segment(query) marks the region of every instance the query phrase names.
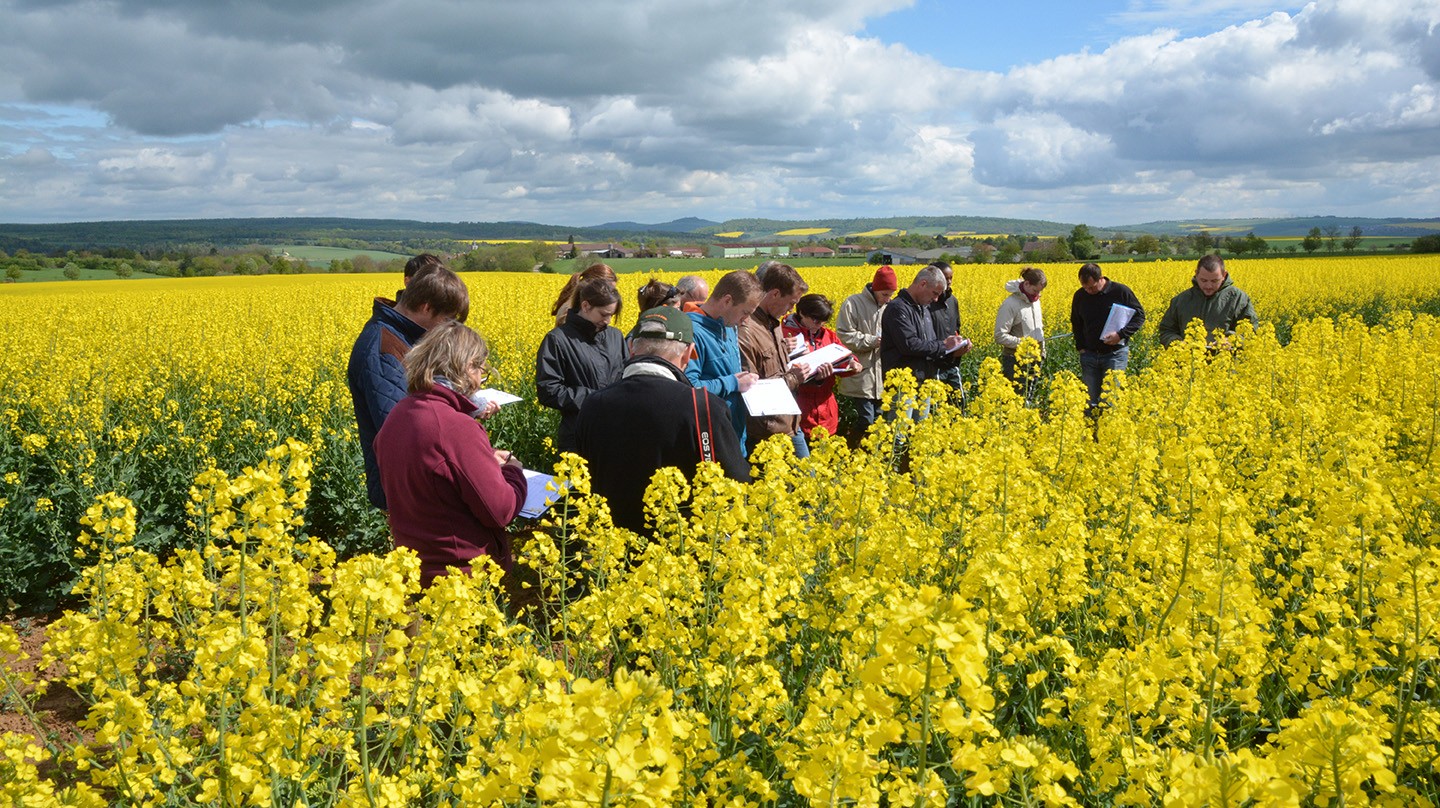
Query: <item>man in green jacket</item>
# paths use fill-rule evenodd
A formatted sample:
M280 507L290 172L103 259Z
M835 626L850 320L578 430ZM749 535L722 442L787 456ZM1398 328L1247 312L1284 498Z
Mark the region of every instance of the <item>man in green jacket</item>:
M1184 339L1186 327L1191 320L1199 319L1203 321L1207 335L1221 329L1227 336L1234 334L1237 323L1246 318L1254 325L1258 323L1257 315L1248 295L1232 284L1221 257L1214 254L1203 256L1198 263L1191 288L1175 296L1171 301L1159 325L1157 335L1162 345L1166 346Z

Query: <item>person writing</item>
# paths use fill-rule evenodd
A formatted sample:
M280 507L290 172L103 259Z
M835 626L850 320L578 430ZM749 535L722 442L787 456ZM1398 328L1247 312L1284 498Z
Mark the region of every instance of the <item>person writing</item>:
M389 508L388 519L395 546L412 548L420 558L422 586L427 586L453 566L468 575L476 558L487 556L507 572L513 565L513 549L506 527L514 519L526 500L527 484L520 462L510 453L493 447L470 396L484 385L488 348L480 334L454 320L435 325L406 355L404 362L409 394L393 408L374 441L381 481Z
M738 335L743 368L756 374L759 379L781 379L793 395L807 375L803 369L790 366L789 357L796 343L784 335L782 324L802 295L808 291L808 285L791 266L777 262L768 262L767 272L761 280L762 295L758 304L749 317L740 325ZM800 429L800 417L796 415L751 415L746 423L747 449L751 451L762 441L773 435L784 435L790 439L797 457L807 457L809 453L804 434Z
M837 379L858 374L862 368L852 353L839 362L824 366L803 381L794 394L801 410L800 431L808 439L815 428L823 427L828 434L835 435L839 428L839 405L834 393ZM787 338L800 337L804 342L805 352L810 353L830 345L842 345L837 333L827 326L833 312L833 303L822 294L806 294L798 300L794 313L784 322L783 331Z
M686 313L693 325L695 358L685 366L686 375L693 386L702 387L721 398L728 406L733 429L744 455L748 411L741 396L758 380L756 374L742 369L738 327L747 320L758 305L762 296L761 285L751 273L736 269L722 277L715 285L710 295L698 310Z

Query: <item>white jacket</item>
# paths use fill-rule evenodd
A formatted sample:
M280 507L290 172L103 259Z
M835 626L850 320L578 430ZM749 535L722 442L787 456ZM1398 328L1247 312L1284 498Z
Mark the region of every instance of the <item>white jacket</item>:
M1021 280L1010 280L1005 285L1005 289L1011 293L1002 303L997 314L994 333L994 342L1004 350L1013 352L1020 344L1023 338L1029 336L1041 343L1042 352L1044 347L1044 326L1042 310L1040 301L1031 302L1021 289Z

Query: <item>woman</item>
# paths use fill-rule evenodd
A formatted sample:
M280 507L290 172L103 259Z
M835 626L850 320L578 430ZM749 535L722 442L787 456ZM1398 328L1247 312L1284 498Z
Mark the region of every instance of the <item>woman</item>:
M488 556L507 572L513 565L512 544L505 528L525 502L527 485L520 463L510 453L495 449L477 418L477 407L468 397L483 386L488 349L481 335L462 324L451 320L434 326L407 354L404 361L409 394L393 408L374 441L395 546L412 548L420 557L422 585L426 586L452 566L469 575L474 558Z
M1028 267L1021 272L1021 279L1008 281L1004 287L1011 293L1002 303L998 311L995 325L994 340L1002 349L1001 360L1003 373L1008 380L1015 381L1016 351L1024 337L1030 337L1039 342L1043 357L1044 345L1044 328L1040 297L1047 284L1046 274L1038 268Z
M861 366L852 354L836 365L827 365L801 383L795 394L796 400L801 410L801 430L808 438L815 427L823 426L831 436L837 433L839 425L839 408L834 393L837 377L851 376L860 372ZM841 344L836 332L827 326L834 309L832 302L822 294L807 294L800 298L793 313L782 325L784 336L788 339L798 336L804 340L804 352L809 353L831 344Z
M643 312L656 307L667 306L678 309L681 305L681 293L677 288L656 278L651 278L637 293L638 305L638 311Z
M627 353L620 331L609 324L621 309L621 298L614 284L601 278L582 281L577 287L574 297L575 307L569 310L565 322L551 331L544 337L537 353L535 377L538 403L561 411L557 448L563 452L576 450L576 421L581 407L588 395L610 384L619 378Z
M613 284L618 282L616 276L612 268L603 263L597 263L588 267L580 273L570 276L552 307L551 313L555 318L555 323L557 327L564 325L569 311L575 306L574 299L575 291L580 283L587 280L598 279L607 280Z

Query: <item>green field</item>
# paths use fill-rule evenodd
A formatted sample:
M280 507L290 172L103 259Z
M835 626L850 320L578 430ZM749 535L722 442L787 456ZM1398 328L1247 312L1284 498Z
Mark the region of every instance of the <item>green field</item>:
M30 270L24 269L18 282L40 282L67 281L63 268L58 267ZM114 272L107 269L96 269L78 268L78 280L126 280L118 277ZM137 268L128 280L151 279L159 276L142 271Z
M286 254L289 258L304 261L310 265L328 266L331 261L350 259L360 255L365 255L378 262L384 262L396 259L407 260L412 256L403 254L382 251L306 245L285 245L267 245L260 247L274 254Z
M713 258L633 258L603 259L597 258L563 259L552 264L558 273L571 274L597 262L604 262L618 273L660 272L698 273L713 270L753 269L769 257L753 257L721 259ZM835 266L855 266L865 263L864 257L826 258L800 258L783 256L776 258L796 267Z
M1366 251L1393 248L1399 246L1409 246L1416 237L1376 236L1362 236L1358 251ZM1291 244L1300 244L1305 236L1270 236L1265 238L1266 243L1275 246L1285 247ZM1322 247L1319 252L1329 254L1328 237L1326 237L1327 246ZM1343 252L1337 248L1336 253ZM1341 235L1340 240L1345 238Z

